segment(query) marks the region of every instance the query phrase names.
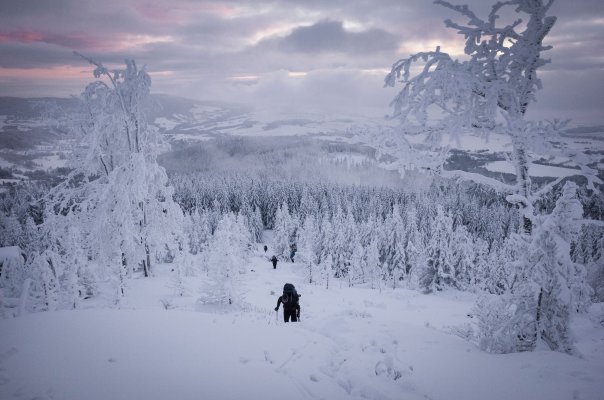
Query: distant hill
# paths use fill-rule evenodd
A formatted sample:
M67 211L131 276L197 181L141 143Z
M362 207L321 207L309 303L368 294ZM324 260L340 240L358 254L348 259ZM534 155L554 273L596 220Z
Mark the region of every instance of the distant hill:
M332 159L339 163L356 164L355 168L364 163L379 165L385 169L394 169L386 160L377 161L366 150L372 143L359 143L360 139L353 134L358 131L375 132L395 122L352 115L342 115L311 113L294 110L258 109L243 105L208 101L200 101L160 94L152 95L152 105L149 115L149 122L158 128L172 148L166 148L160 162L165 162L167 167L181 171L185 168L208 168L211 156L222 168L243 169L266 163L266 155L280 149L284 154L293 150L297 156ZM45 103L53 103L68 114L76 107L77 98L30 98L0 97L0 177L10 180L16 177L34 179L68 165L69 155L75 140L59 129L49 128L42 118ZM467 135L459 142L447 143L453 149L444 169L469 172L486 176L510 183L514 178L513 167L508 163L503 153L509 150L509 137L493 134L487 143L484 138ZM574 127L564 133L586 152L604 152L604 125ZM540 167L530 169L536 181L548 181L560 176L573 176L576 166L567 160L551 160L544 158L537 161ZM228 144L209 145L208 141L235 137L242 140ZM255 149L256 153L245 152L245 163L240 165L242 148ZM186 153L188 165L178 165ZM221 153L220 163L211 152ZM347 144L339 148L323 144ZM205 159L195 162L195 156ZM421 143L421 135L416 139Z

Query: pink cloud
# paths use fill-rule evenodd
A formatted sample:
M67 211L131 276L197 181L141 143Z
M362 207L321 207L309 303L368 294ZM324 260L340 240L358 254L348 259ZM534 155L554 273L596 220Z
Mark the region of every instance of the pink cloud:
M43 35L37 32L27 31L18 31L16 32L0 32L0 43L8 43L13 42L30 43L35 42L42 41Z
M31 31L13 31L11 32L0 32L0 43L8 43L12 42L27 43L41 42L46 43L53 44L72 49L92 49L105 47L108 43L83 32L75 32L56 34L58 33L50 33Z
M0 32L0 43L23 43L27 44L39 42L57 45L68 49L83 50L120 51L127 49L141 47L153 43L162 43L171 42L175 39L169 36L160 36L129 34L116 33L112 36L106 36L100 38L81 32L59 33L48 33L32 31L14 31L12 32Z
M55 79L81 79L91 77L92 73L89 71L84 70L80 67L64 65L66 66L60 66L48 68L0 68L0 78L10 78L33 79L46 79L50 78Z

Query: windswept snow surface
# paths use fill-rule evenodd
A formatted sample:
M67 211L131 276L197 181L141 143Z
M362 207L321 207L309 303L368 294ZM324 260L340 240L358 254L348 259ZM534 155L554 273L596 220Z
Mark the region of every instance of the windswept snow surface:
M604 394L604 304L593 305L589 315L579 316L574 324L583 358L547 351L502 355L488 354L451 333L450 326L459 326L472 321L467 315L473 306L474 295L452 291L431 295L400 289L383 288L381 292L365 288L348 288L333 280L328 291L324 286L304 284L302 265L280 262L275 271L268 260L273 253L258 250L243 274L242 302L237 306L219 307L197 303L201 278L187 278L188 296L175 296L171 265L157 265L154 277L136 279L130 282L126 296L118 308L102 308L100 298L78 310L32 314L0 321L0 399L181 399L435 399L498 399L597 400ZM294 283L301 294L302 322L284 324L273 309L285 282Z

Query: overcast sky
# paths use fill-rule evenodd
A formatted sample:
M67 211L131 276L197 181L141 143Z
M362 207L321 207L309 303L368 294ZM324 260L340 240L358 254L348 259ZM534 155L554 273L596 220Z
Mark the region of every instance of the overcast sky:
M71 54L75 49L108 65L116 65L126 58L134 58L140 64L146 64L153 78L152 91L199 99L286 105L302 108L331 107L343 111L370 110L387 113L389 100L395 95L395 88L383 89L383 78L394 61L414 52L433 49L440 44L443 50L455 55L462 53L462 37L444 27L443 20L449 18L464 23L457 15L427 0L263 0L256 1L130 0L0 0L0 96L65 96L81 92L86 83L92 80L91 67ZM557 0L550 12L559 19L545 43L555 47L544 55L553 61L540 72L544 87L530 115L540 118L569 117L580 123L604 123L604 0ZM490 8L485 0L460 0L471 5L480 14L485 15Z

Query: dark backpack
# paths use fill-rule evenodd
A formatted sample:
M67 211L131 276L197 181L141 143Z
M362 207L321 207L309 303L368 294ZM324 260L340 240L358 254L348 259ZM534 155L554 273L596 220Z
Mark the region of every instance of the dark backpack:
M297 292L293 284L289 283L284 284L283 292L282 301L284 304L297 305L299 300L300 295Z

